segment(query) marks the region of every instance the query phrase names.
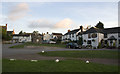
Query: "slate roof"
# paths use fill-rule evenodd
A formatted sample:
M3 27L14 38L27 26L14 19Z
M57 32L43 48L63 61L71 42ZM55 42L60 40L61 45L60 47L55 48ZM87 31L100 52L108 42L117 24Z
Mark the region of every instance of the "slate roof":
M29 34L15 34L12 36L26 36L27 37L31 35Z
M91 28L84 32L83 33L83 34L94 33L104 33L103 30L104 29L100 29L93 27L91 27Z
M106 28L104 29L104 33L108 33L106 34L111 33L120 33L120 27L114 27L112 28Z
M76 33L81 29L76 29L74 30L73 30L69 32L68 32L65 34L64 35L72 34Z
M51 33L54 35L62 35L62 33Z

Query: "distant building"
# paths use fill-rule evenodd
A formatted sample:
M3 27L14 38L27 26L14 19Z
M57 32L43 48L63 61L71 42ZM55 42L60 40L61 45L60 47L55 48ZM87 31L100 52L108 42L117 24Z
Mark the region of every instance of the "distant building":
M43 37L41 34L37 33L32 32L34 33L30 34L32 35L32 42L35 43L40 43L41 44L43 40L42 41Z
M52 38L53 39L62 40L62 33L53 33L51 34Z
M47 33L43 35L43 40L50 41L50 39L52 39L51 33L50 35L47 31Z
M77 41L79 39L77 37L78 33L82 31L81 29L81 25L80 28L72 30L73 31L67 30L69 31L62 36L62 40L66 40Z
M14 34L12 39L13 43L26 42L31 42L32 41L31 38L32 40L31 34Z

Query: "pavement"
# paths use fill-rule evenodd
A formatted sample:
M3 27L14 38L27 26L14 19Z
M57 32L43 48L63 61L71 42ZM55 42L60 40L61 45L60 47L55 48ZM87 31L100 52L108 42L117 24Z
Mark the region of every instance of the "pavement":
M71 49L65 48L51 47L42 46L40 47L34 47L30 48L32 47L18 48L20 49L16 48L8 48L12 46L21 44L22 43L17 43L15 44L3 44L2 47L2 56L3 58L12 59L16 59L31 60L33 59L38 60L51 60L60 59L61 60L70 59L85 60L83 61L90 60L92 62L104 64L109 64L118 65L118 60L116 59L107 59L93 58L72 58L58 57L54 57L42 56L38 54L36 54L44 50L45 51L69 51L73 50L71 51L76 50L83 51L88 50L92 50L90 49ZM109 50L107 49L91 49L94 50Z

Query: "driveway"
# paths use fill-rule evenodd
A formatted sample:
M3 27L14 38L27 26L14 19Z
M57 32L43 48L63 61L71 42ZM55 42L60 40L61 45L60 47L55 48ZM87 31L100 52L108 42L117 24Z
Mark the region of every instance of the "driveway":
M36 53L38 53L42 51L42 50L47 51L66 51L70 50L68 51L75 50L81 50L79 51L92 50L90 49L68 49L64 48L52 47L45 47L47 46L38 47L32 48L34 47L30 48L32 47L27 47L18 49L14 48L9 48L10 46L19 45L19 43L17 44L3 44L2 47L2 57L5 58L11 59L9 58L20 59L29 60L33 59L42 60L53 60L58 59L62 60L66 59L70 59L85 60L83 61L87 60L91 60L89 61L98 63L107 64L112 64L117 65L118 64L118 60L112 59L106 59L92 58L72 58L58 57L54 57L42 56ZM105 49L98 49L101 50L107 50ZM95 50L99 50L97 49L92 49Z

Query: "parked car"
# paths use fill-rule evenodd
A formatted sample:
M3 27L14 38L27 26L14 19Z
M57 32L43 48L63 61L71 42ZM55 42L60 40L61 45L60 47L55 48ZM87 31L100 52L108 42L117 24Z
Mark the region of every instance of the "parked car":
M70 43L66 44L66 47L69 48L82 48L76 43Z
M50 44L55 44L57 42L53 41L49 41Z

